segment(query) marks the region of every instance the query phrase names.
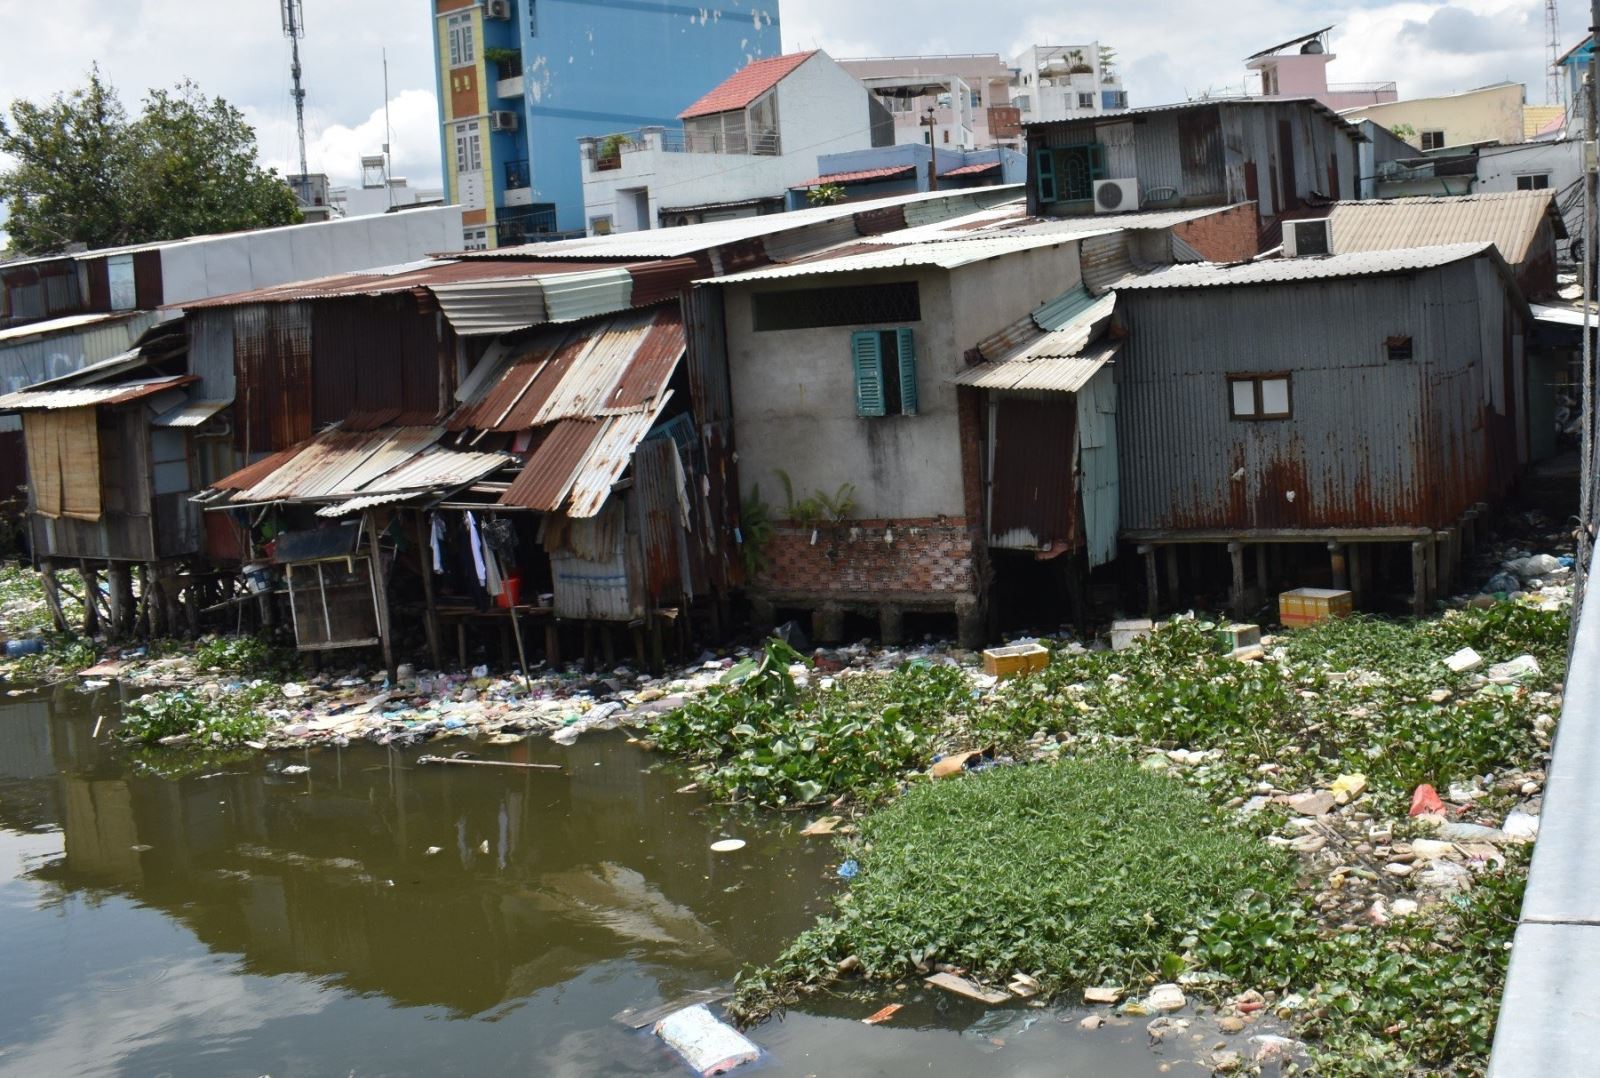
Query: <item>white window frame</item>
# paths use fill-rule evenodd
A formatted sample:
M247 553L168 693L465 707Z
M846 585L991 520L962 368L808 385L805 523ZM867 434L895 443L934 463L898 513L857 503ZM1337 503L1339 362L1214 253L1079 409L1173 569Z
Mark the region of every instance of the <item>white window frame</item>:
M1275 372L1228 375L1230 419L1247 421L1289 419L1293 417L1292 377L1290 372ZM1274 385L1274 396L1278 385L1282 386L1281 406L1268 410L1267 393L1268 384Z
M483 168L482 139L480 125L476 120L454 124L453 133L458 175L463 174L481 172Z
M446 20L446 27L450 66L453 68L473 65L476 61L476 44L473 32L473 24L471 10L449 15Z

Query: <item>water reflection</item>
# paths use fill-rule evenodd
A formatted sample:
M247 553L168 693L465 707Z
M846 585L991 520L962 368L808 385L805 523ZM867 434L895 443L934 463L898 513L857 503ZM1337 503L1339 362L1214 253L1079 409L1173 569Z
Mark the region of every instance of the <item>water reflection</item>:
M562 772L415 765L416 752L364 747L246 761L213 773L169 780L140 769L94 722L117 709L115 690L88 697L71 688L0 704L0 954L0 1074L686 1074L656 1041L610 1020L625 1007L646 1007L728 981L742 964L767 958L813 918L827 891L831 846L796 834L796 820L732 816L674 790L685 780L615 736L584 739L569 750L538 740L499 750L507 760L562 763ZM979 1067L1011 1074L1059 1074L1069 1058L1087 1074L1156 1074L1139 1029L1093 1041L1070 1038L1071 1025L1021 1009L983 1014L940 998L912 998L893 1029L861 1026L859 1002L835 1002L762 1029L757 1038L774 1053L766 1073L965 1074ZM743 852L717 856L708 844L733 834L750 842ZM299 762L310 773L286 776L281 768Z

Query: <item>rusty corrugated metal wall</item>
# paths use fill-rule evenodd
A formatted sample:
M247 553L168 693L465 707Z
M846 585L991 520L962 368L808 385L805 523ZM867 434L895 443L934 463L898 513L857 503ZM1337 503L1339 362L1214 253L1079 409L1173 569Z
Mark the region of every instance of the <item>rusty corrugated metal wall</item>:
M202 380L191 392L192 399L215 400L233 400L236 390L235 353L235 318L232 309L207 309L187 313L185 320L188 342L188 371Z
M438 314L422 312L413 297L403 295L326 300L311 304L312 427L317 430L341 421L350 429L369 430L384 424L423 425L436 421L454 389L454 338ZM452 361L440 361L446 351Z
M1466 262L1419 274L1284 285L1121 292L1122 316L1129 335L1118 377L1122 528L1126 531L1297 529L1328 530L1385 526L1447 527L1469 506L1501 488L1492 458L1515 450L1495 428L1513 422L1494 408L1507 295ZM1292 371L1292 419L1253 421L1231 419L1228 374ZM1388 360L1385 338L1411 336L1415 360Z
M990 545L997 548L1037 551L1076 547L1080 539L1078 499L1075 474L1077 459L1076 401L1071 393L1000 395L992 401L992 450L990 484Z
M735 434L724 315L724 294L718 286L697 286L687 294L682 302L691 408L697 423L698 445L692 459L694 478L692 495L701 505L706 527L700 537L706 556L705 566L712 586L722 591L743 583L743 568L739 553L740 503Z
M235 419L236 445L247 457L266 452L276 452L308 438L312 435L311 305L303 302L286 304L260 304L234 308L234 331L236 386Z

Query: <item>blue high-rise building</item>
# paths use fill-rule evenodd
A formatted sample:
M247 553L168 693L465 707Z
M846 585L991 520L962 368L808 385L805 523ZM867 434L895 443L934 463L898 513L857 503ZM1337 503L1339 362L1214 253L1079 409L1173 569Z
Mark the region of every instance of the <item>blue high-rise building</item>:
M780 53L779 1L770 0L433 0L443 175L447 200L464 206L464 245L470 248L514 244L545 235L585 229L578 139L654 125L676 126L678 113L751 60Z

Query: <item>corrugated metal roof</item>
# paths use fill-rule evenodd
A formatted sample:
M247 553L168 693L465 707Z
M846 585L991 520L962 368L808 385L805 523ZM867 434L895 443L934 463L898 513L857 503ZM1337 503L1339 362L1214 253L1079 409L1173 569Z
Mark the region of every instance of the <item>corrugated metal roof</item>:
M499 504L544 512L553 512L561 506L572 486L575 476L595 441L604 433L606 422L602 420L568 420L557 424L547 434L512 484L499 500Z
M198 400L182 404L166 412L152 420L152 425L157 427L178 428L191 428L203 425L218 413L232 404L232 400Z
M820 175L804 181L790 185L792 190L830 184L842 184L874 181L915 174L917 167L914 165L901 165Z
M1525 260L1542 224L1547 220L1564 232L1554 198L1555 190L1540 190L1334 203L1327 215L1332 222L1333 248L1339 254L1473 242L1493 242L1507 261L1515 266Z
M594 441L588 454L574 476L567 515L575 519L591 518L598 514L609 497L613 486L625 471L636 448L653 426L671 394L667 392L652 410L610 417L603 434Z
M1021 356L997 362L980 364L960 372L953 380L955 384L988 390L1015 391L1027 390L1038 391L1077 392L1107 363L1112 361L1122 348L1121 342L1105 341L1091 346L1080 355L1049 355L1047 346L1043 352L1026 352ZM1055 335L1045 337L1047 343Z
M860 252L827 259L767 267L714 279L705 283L727 284L792 278L816 275L921 266L951 269L1009 254L1057 245L1068 240L1058 236L975 237L974 238L890 247L877 251Z
M813 50L763 59L752 62L715 87L679 114L679 120L745 108L817 53Z
M339 499L343 507L334 516L353 510L351 500L381 496L382 500L400 500L439 488L458 489L516 460L510 454L446 449L435 444L444 432L438 427L398 427L376 432L327 431L303 445L219 482L216 487L237 489L233 503Z
M1179 264L1124 279L1117 285L1118 291L1235 286L1396 274L1436 268L1476 256L1493 249L1494 245L1486 242L1314 257L1273 259L1233 265L1210 263Z
M183 375L105 386L97 386L35 391L22 391L0 396L0 411L16 411L59 410L125 404L166 391L195 383L199 380L196 376Z
M138 316L143 312L132 311L128 312L77 314L12 327L0 330L0 346L34 338L81 330L85 327L125 320Z
M1146 106L1081 118L1040 121L1022 124L1025 131L1078 124L1091 124L1096 126L1124 121L1138 116L1213 108L1217 109L1305 104L1343 129L1357 142L1367 141L1353 123L1344 116L1312 97L1259 97L1241 96L1209 98L1162 105ZM1360 112L1373 106L1364 106L1360 109L1346 111Z
M760 237L773 237L773 242L782 243L783 234L892 206L906 206L908 223L928 223L913 220L913 207L942 208L950 215L1013 200L1023 192L1022 184L896 195L878 199L802 209L789 212L666 228L498 248L486 251L457 253L454 257L469 261L530 259L549 260L578 259L648 259L681 257Z
M885 236L868 238L866 242L902 244L966 239L997 236L1055 236L1066 239L1117 231L1163 230L1215 214L1226 212L1233 207L1210 207L1197 209L1047 218L1027 217L1022 202L950 218L936 223Z
M595 262L585 267L566 262L527 262L497 265L480 261L429 259L403 265L339 274L180 303L175 305L187 311L263 303L279 303L358 296L374 296L477 281L510 279L604 267L607 263Z
M940 174L940 178L957 177L979 175L993 171L998 171L1001 167L1001 162L997 161L983 162L960 166Z

